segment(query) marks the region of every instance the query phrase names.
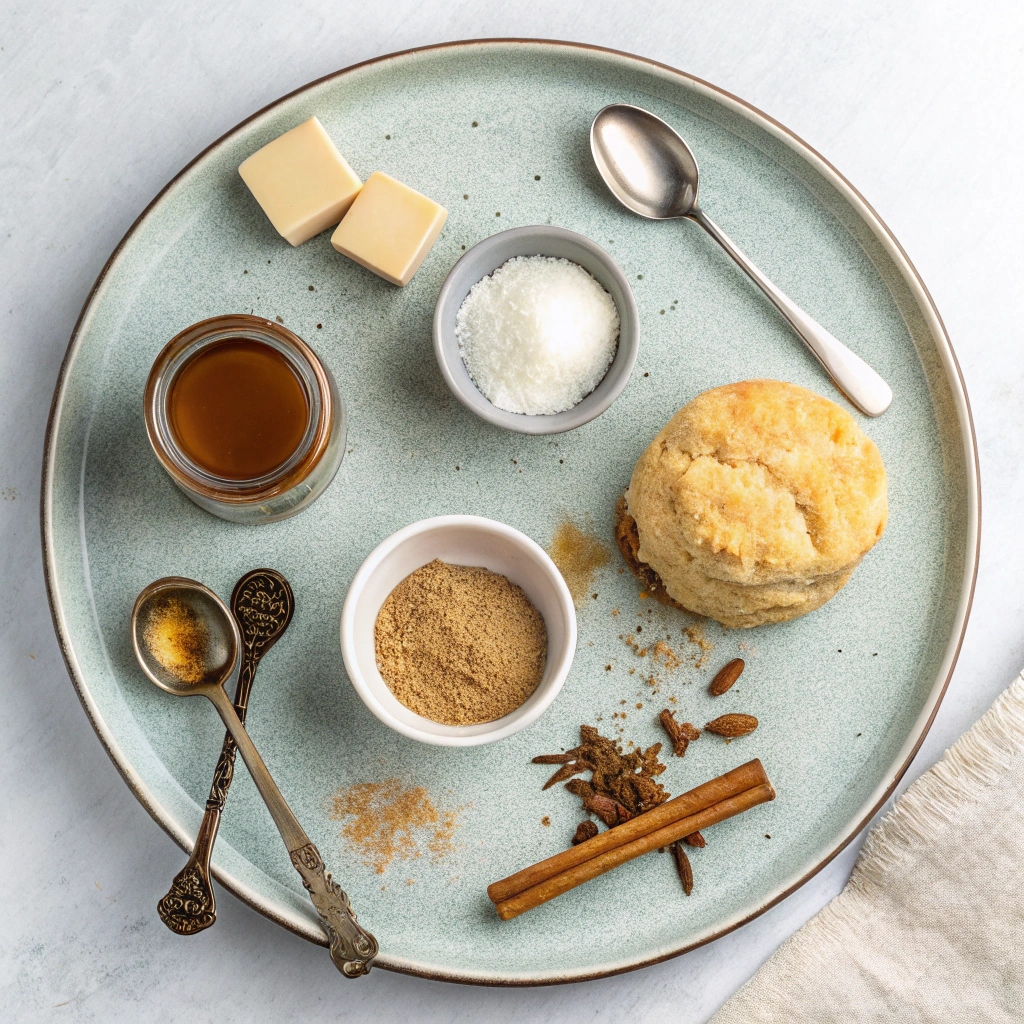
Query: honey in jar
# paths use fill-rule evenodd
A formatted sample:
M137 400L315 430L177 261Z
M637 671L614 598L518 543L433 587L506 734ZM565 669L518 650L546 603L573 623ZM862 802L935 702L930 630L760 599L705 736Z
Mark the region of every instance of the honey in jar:
M329 369L303 340L280 323L247 314L228 314L201 321L183 330L164 346L150 370L144 397L146 428L155 455L176 485L199 506L228 521L250 524L274 522L296 514L317 499L332 481L343 457L347 426L346 409Z
M181 450L194 464L213 476L232 481L254 480L265 476L286 463L302 442L309 420L309 406L303 384L284 355L272 346L251 338L237 337L218 340L200 349L178 371L169 390L167 410L169 426Z

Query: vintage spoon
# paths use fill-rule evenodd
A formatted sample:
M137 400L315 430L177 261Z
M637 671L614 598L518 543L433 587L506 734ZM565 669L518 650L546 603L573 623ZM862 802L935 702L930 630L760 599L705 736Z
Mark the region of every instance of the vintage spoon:
M697 222L730 256L764 292L798 334L847 398L866 415L877 416L886 411L892 400L891 388L871 366L840 342L769 281L697 205L698 169L694 155L681 137L668 124L650 112L628 104L614 104L601 109L591 126L591 150L599 172L614 196L631 211L654 220L687 218Z
M223 688L237 668L243 639L237 623L219 597L200 583L180 577L167 577L148 585L137 598L132 613L132 642L138 662L149 679L166 692L178 696L205 696L212 701L233 739L273 819L328 934L332 961L349 978L367 973L378 950L377 939L358 925L346 894L327 872L321 855L302 828L277 787ZM160 628L168 613L185 607L202 626L178 637L177 645L189 658L180 657Z
M201 825L192 852L186 865L175 877L169 891L158 903L158 914L168 928L180 935L194 934L212 925L216 919L216 902L209 871L212 850L216 840L221 815L233 777L236 747L228 731L223 741ZM240 629L242 640L242 659L233 708L244 726L249 697L255 674L261 658L285 632L293 614L294 598L290 585L282 575L270 569L257 569L246 574L236 583L231 599L231 609Z

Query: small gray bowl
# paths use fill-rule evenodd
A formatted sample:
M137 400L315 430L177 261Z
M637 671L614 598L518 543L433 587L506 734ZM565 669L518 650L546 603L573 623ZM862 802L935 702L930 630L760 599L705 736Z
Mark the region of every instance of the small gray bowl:
M433 342L438 365L451 391L462 404L484 420L507 429L528 434L554 434L574 429L590 421L608 409L626 386L637 358L639 341L639 318L635 300L626 278L610 256L593 241L575 232L552 226L530 226L507 230L486 238L467 251L454 266L443 283L436 304L433 323ZM528 415L504 411L493 405L474 383L461 356L455 330L457 312L473 286L513 257L537 255L564 258L583 267L608 291L616 305L620 321L618 348L605 376L596 388L571 409L553 415Z

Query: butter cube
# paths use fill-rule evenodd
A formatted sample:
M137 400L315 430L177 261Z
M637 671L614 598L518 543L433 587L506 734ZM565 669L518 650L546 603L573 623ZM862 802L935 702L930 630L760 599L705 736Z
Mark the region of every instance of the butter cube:
M418 269L441 231L448 212L433 201L384 173L376 172L370 176L330 240L334 248L395 285L406 286Z
M276 230L296 247L339 221L352 204L362 186L361 181L338 151L315 115L261 148L239 166L239 173Z

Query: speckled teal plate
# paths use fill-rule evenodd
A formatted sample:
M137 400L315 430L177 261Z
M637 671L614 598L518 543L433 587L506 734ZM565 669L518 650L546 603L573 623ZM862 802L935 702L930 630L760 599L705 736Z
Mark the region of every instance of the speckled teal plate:
M291 579L298 607L288 636L264 659L250 705L249 728L281 788L381 944L380 966L452 980L522 985L598 976L654 962L710 940L764 910L818 870L851 839L894 786L927 731L953 666L968 614L979 538L977 466L967 399L945 331L923 285L892 235L852 187L819 156L768 117L709 85L644 59L571 44L492 40L448 45L378 59L331 76L271 106L215 143L160 193L111 257L84 309L63 366L50 421L43 489L45 563L55 623L71 674L93 725L131 789L178 843L189 847L199 823L223 729L208 703L175 701L147 683L134 663L127 625L134 596L152 579L173 573L200 579L226 597L241 572L268 563ZM545 545L567 513L611 541L613 507L638 455L673 412L703 389L752 376L790 380L842 401L811 355L725 255L693 224L647 222L626 213L605 191L590 160L587 130L596 111L615 100L646 106L680 130L700 160L703 205L785 292L880 371L896 392L891 410L878 420L858 420L880 448L890 473L888 532L832 603L799 621L740 633L704 628L713 649L699 668L683 615L643 601L615 555L578 611L580 640L573 672L552 708L534 726L498 744L465 750L423 746L389 731L364 708L344 676L337 626L346 588L366 554L389 533L421 517L464 511L503 520ZM554 223L588 235L610 251L632 282L641 313L641 353L630 384L608 413L575 432L550 438L508 433L477 420L446 389L431 352L431 313L441 282L464 248L502 227ZM279 524L247 529L210 517L178 492L150 452L143 423L142 393L150 362L168 339L195 320L240 310L278 318L314 345L334 373L351 411L349 451L334 483L312 509ZM730 744L706 735L661 777L674 794L758 755L778 788L778 800L709 830L707 849L693 851L694 894L684 898L668 857L649 855L509 923L499 922L485 896L486 884L564 847L581 817L576 799L559 787L542 793L547 771L530 757L573 745L582 721L644 746L661 738L655 715L669 700L696 724L731 709L757 715L759 730ZM360 175L383 169L444 204L451 211L442 235L409 287L395 288L332 251L327 233L294 250L273 232L235 170L256 148L315 113ZM246 772L238 771L214 856L217 879L254 907L308 939L323 941L318 922ZM329 811L338 788L389 779L425 788L439 813L455 812L452 848L431 851L427 829L379 872L349 845ZM655 670L622 642L642 620L644 642L665 634L684 663ZM708 698L705 683L716 668L742 651L749 668L728 697Z

